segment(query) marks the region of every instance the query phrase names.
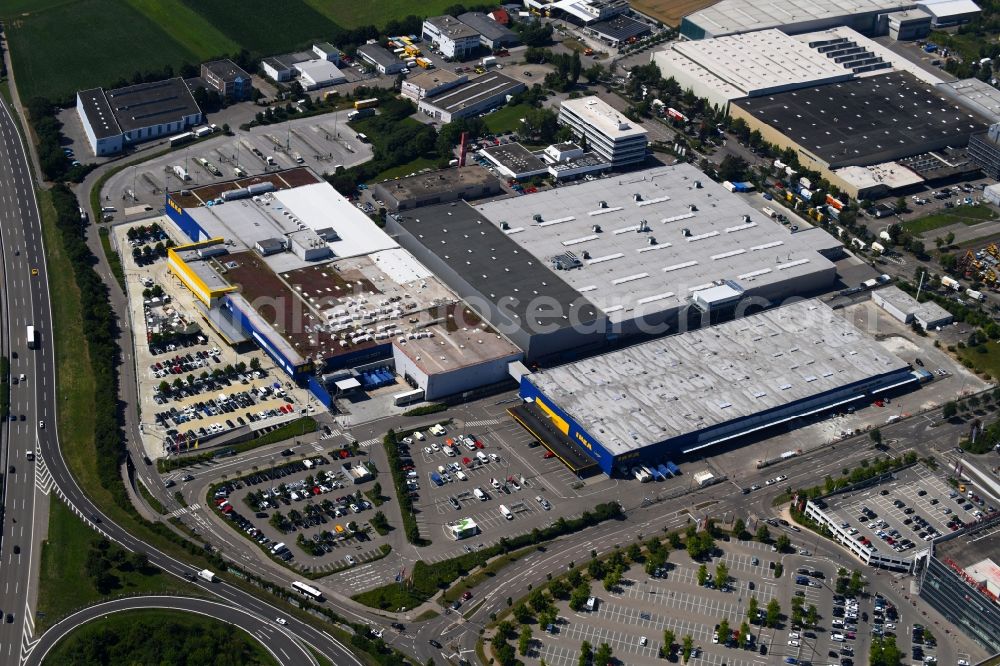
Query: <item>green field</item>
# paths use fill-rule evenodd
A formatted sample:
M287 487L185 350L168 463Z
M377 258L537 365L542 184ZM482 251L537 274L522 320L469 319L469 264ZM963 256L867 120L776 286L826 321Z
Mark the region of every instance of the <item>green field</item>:
M38 96L61 100L72 97L76 90L113 84L120 78L131 78L134 72L158 70L169 64L176 70L185 62L198 63L198 55L187 50L154 23L124 2L117 0L83 0L8 20L3 16L12 55L15 78L22 100L26 101Z
M60 664L78 666L106 663L125 664L170 664L180 666L201 666L208 663L217 666L251 666L278 665L276 659L253 637L227 623L203 616L179 611L156 609L115 613L82 625L56 644L45 660L45 664Z
M532 107L527 104L520 104L512 106L505 106L496 111L485 116L483 120L491 132L496 133L519 130L521 126L520 120Z
M974 225L985 221L997 219L998 215L988 207L980 205L974 206L961 205L951 209L945 209L939 212L902 223L903 228L910 233L921 235L929 231L956 224Z
M416 5L406 0L371 0L367 2L347 2L343 0L302 0L335 23L348 29L371 24L381 26L392 20L402 19L409 15L431 16L442 14L444 9L455 4L454 0L433 0Z
M995 341L988 341L981 346L974 348L965 347L959 350L959 357L964 361L970 362L975 370L989 373L990 376L995 378L1000 377L1000 344Z
M336 41L339 31L370 24L382 25L411 14L432 15L455 3L451 0L436 0L417 6L403 0L373 0L367 3L338 0L286 0L280 3L267 0L124 0L13 0L0 4L0 19L5 23L18 87L24 100L39 96L68 102L78 89L112 85L120 79L131 80L135 73L159 72L169 65L177 72L184 63L194 64L244 49L260 57L305 48L313 41Z
M40 613L36 626L44 629L74 610L101 600L103 596L96 589L86 571L86 563L92 543L100 536L88 527L62 502L54 498L50 505L48 535L42 547L38 609ZM136 571L114 572L119 582L111 594L132 594L171 593L200 596L198 588L154 568L144 573Z
M328 41L335 38L338 27L335 23L299 0L287 0L280 2L267 0L180 0L220 29L232 39L254 53L273 54L297 48L308 48L311 41Z

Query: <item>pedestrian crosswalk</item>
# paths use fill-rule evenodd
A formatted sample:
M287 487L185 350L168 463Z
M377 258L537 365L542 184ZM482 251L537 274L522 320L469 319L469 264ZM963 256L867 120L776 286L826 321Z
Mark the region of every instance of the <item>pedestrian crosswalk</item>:
M179 517L185 514L199 510L201 507L199 503L196 503L187 507L182 507L175 510L170 513L168 517L174 518Z
M375 437L370 439L359 442L358 446L362 448L369 448L374 445L380 442L382 438Z
M490 419L478 420L473 421L469 421L465 422L465 426L469 428L476 428L497 425L501 424L501 419L497 418Z

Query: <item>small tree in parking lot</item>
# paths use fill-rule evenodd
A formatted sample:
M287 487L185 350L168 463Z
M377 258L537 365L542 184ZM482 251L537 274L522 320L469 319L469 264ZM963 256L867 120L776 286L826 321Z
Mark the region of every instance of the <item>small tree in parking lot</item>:
M692 635L685 635L682 641L682 654L683 662L686 664L689 660L693 651L694 643Z
M766 524L761 523L757 529L755 534L755 538L762 543L768 543L771 539L769 530Z
M663 636L663 644L662 648L664 657L669 656L673 651L673 645L675 641L675 633L669 629L664 629Z
M756 624L758 620L758 616L759 606L758 602L755 596L750 598L748 604L747 617L750 622Z
M807 624L811 627L815 627L818 622L818 612L817 608L814 604L810 604L807 610L805 618Z
M791 543L789 538L786 534L782 534L777 537L775 542L775 546L779 552L786 552L790 547Z
M781 608L779 603L776 599L772 599L768 604L766 610L766 623L769 628L773 628L777 626L781 615Z
M750 630L748 623L744 621L741 625L739 629L739 633L737 641L739 647L743 650L746 646L747 640Z
M697 572L697 579L699 586L704 586L708 579L708 571L707 567L704 563L699 566Z
M729 644L731 640L731 628L727 619L723 618L719 623L717 633L718 631L718 639L720 644L725 645Z
M721 589L725 587L729 579L729 572L728 568L721 560L716 567L716 585Z

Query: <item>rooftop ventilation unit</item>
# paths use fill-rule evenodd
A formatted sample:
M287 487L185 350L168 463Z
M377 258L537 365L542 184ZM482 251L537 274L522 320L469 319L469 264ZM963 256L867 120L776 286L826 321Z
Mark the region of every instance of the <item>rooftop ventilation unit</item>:
M505 231L510 229L510 227L509 223L505 221L501 221L499 225L501 230Z
M687 237L691 236L691 232L689 228L684 228L681 230L682 236Z
M641 194L639 193L634 193L633 198L635 202L639 202L643 200Z
M655 237L651 235L648 239L648 245L656 245L657 241Z
M581 267L582 263L578 257L573 252L566 252L556 256L552 259L553 267L557 270L569 270ZM586 252L584 252L584 259L588 256Z
M696 205L692 204L691 203L688 207L690 212L696 212L698 209Z
M595 233L601 233L602 231L601 226L596 224L592 226L592 231Z
M599 202L599 208L603 209L608 208L608 204L607 202L602 200L602 201Z
M534 214L533 216L533 220L537 223L538 223L542 222L543 218L542 218L541 214Z
M694 185L695 189L700 189L702 188L702 184L700 180L696 180L695 182L694 180Z

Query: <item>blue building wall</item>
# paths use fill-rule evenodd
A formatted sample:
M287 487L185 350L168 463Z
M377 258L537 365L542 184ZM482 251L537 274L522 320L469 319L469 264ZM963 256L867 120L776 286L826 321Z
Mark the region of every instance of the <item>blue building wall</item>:
M831 407L836 403L853 395L868 394L908 380L917 386L920 382L910 369L906 368L863 380L807 398L702 430L686 433L615 456L608 451L598 438L589 433L566 411L551 400L531 382L531 375L525 375L521 377L520 396L524 400L531 399L544 411L552 417L553 425L560 428L560 419L565 425L565 434L580 445L597 463L604 472L610 475L618 468L640 464L660 463L668 458L681 456L685 451L727 436L739 437L759 428L763 429L776 424L784 419Z
M333 398L322 383L313 375L309 375L306 382L309 389L318 400L328 409L332 407L333 402Z
M252 321L233 300L227 296L222 303L222 307L227 308L232 314L233 321L239 325L245 335L255 341L260 348L264 350L267 355L294 380L298 381L307 369L305 366L297 366L281 352L279 348L271 338L278 334L272 330L257 330Z
M175 203L168 192L165 196L165 210L169 218L194 242L204 241L210 239L209 235L179 204Z

